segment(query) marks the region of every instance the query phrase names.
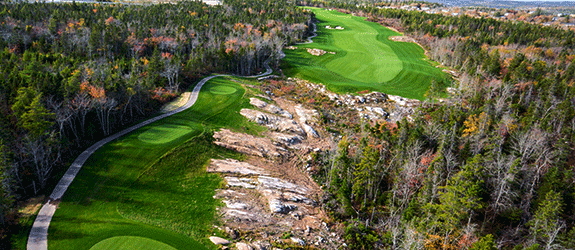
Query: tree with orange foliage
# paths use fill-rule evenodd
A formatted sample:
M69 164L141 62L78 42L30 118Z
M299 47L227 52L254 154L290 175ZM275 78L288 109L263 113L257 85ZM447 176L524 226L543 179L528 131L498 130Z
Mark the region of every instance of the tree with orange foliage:
M88 93L92 99L92 103L95 109L99 121L104 134L105 135L109 135L111 130L110 123L110 114L113 108L116 107L117 103L115 99L107 97L106 93L104 88L99 86L88 85Z

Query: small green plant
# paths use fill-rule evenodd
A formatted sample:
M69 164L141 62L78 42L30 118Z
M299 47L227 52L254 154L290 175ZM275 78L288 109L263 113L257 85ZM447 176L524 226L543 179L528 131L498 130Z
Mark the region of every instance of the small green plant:
M288 239L292 237L294 235L290 232L284 232L280 238L283 239Z

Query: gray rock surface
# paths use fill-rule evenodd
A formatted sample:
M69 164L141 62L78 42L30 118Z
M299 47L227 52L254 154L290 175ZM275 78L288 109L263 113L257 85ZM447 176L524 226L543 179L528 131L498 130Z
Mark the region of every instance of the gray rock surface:
M220 237L215 236L211 236L210 238L209 236L210 242L211 240L214 244L219 245L226 245L230 243L231 242L227 240Z
M242 242L239 242L235 244L237 249L238 250L253 250L253 246L252 248L251 246L247 244Z

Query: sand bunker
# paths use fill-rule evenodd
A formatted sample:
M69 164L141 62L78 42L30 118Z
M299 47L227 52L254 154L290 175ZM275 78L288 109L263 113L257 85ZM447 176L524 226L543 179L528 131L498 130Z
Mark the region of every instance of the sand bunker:
M400 42L411 42L416 43L416 41L412 38L405 36L390 36L389 39L393 41Z

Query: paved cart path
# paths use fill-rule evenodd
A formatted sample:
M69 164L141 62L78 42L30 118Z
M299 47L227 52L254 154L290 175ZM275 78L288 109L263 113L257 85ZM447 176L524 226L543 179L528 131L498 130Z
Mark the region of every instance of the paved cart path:
M49 225L56 210L59 202L66 191L88 158L98 149L108 143L135 130L167 117L183 111L193 106L198 98L201 89L206 82L216 77L229 76L231 75L214 75L202 79L194 88L186 104L178 109L172 111L147 120L123 130L115 134L101 140L94 144L79 155L66 172L54 189L48 200L43 206L39 212L35 220L28 238L27 247L28 250L46 250L48 245L47 241ZM248 76L245 78L255 78L270 75L273 71L269 65L267 60L264 65L266 72L252 76ZM283 57L283 52L280 56Z

